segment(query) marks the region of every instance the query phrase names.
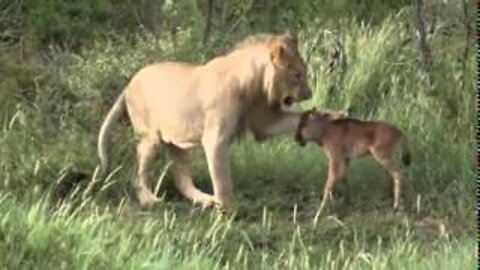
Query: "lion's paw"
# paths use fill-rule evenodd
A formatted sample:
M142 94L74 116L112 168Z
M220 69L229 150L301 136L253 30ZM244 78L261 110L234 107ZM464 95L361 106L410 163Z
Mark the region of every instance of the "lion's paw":
M149 209L153 208L153 206L157 204L160 200L153 195L153 193L149 192L139 192L137 195L140 205L143 208Z

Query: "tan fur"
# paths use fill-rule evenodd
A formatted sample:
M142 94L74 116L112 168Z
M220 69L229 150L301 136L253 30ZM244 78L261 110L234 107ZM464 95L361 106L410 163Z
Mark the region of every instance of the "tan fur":
M135 185L138 199L142 205L151 206L158 200L148 187L146 174L150 163L159 151L163 145L174 162L173 169L176 185L184 196L206 207L214 204L228 211L232 208L233 191L230 177L229 146L235 137L247 130L252 132L256 139L260 140L274 135L292 133L296 130L299 121L300 113L282 111L283 106L309 98L311 94L306 81L306 68L298 49L297 39L290 34L280 35L266 34L247 38L226 55L215 58L202 65L194 65L176 62L165 62L147 66L135 74L108 114L99 132L98 149L102 171L106 173L107 163L107 136L112 124L126 108L134 130L141 137L137 149L138 173ZM199 145L203 147L206 157L214 191L213 196L200 191L194 186L190 170L190 163L188 150Z
M362 121L346 117L338 117L338 114L326 112L313 111L308 117L303 127L300 128L301 139L305 141L313 141L324 149L327 155L329 161L328 168L328 177L324 186L323 199L315 217L314 223L316 223L334 187L336 181L343 180L347 185L346 173L349 160L353 158L370 155L389 172L393 179L393 208L397 209L399 205L399 201L402 177L400 167L395 157L396 149L401 148L403 154L402 159L407 166L409 162L409 155L404 134L397 128L390 124L380 121ZM349 201L349 193L347 189L346 200Z

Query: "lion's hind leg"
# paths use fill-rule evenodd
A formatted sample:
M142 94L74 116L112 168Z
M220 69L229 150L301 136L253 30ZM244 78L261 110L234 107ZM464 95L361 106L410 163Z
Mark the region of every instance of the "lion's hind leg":
M189 153L187 151L174 146L169 146L168 151L169 155L173 162L173 168L174 178L175 184L177 188L184 196L190 200L195 204L200 204L203 208L207 208L213 206L215 202L214 196L208 194L201 191L195 187L191 174L191 162Z
M139 202L142 207L152 207L155 203L159 201L149 188L148 179L148 168L152 161L155 157L158 152L161 143L159 138L155 135L145 135L140 141L137 146L137 161L138 163L137 176L134 184L137 198Z

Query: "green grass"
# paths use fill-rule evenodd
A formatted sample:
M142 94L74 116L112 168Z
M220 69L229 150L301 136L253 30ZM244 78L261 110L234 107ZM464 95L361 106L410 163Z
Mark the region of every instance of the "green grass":
M426 243L419 242L419 232L409 226L405 215L394 216L387 213L366 214L370 217L356 217L356 224L351 224L348 219L344 228L330 221L322 221L320 230L315 230L305 223L293 223L273 212L266 210L264 219L244 221L219 216L213 213L192 213L167 204L152 212L145 213L127 205L112 209L86 204L78 208L69 203L61 204L55 209L43 199L29 206L19 202L8 195L2 195L0 202L0 239L0 257L6 269L173 269L272 269L421 269L468 269L474 266L473 239L465 236L448 239L440 239Z
M404 209L398 213L392 213L389 192L390 180L380 167L368 158L352 162L348 173L353 192L353 205L346 207L340 197L333 202L316 228L312 228L312 219L319 202L325 175L326 162L324 154L314 144L301 148L290 138L278 138L260 145L247 138L232 147L232 170L237 210L234 216L220 216L215 211L194 209L173 187L171 176L167 173L159 193L165 200L151 211L141 211L132 195L131 180L134 174L134 140L130 129L118 128L113 139L115 147L110 155L118 170L105 181L90 185L89 179L97 163L95 144L99 125L112 102L133 72L144 64L161 59L199 61L203 56L191 42L191 32L179 32L177 49L168 42L140 36L133 41L118 37L98 41L80 53L67 52L55 54L35 88L37 95L33 103L15 101L8 95L11 104L2 111L0 139L0 261L3 268L10 269L469 269L474 267L475 200L473 194L474 165L471 159L473 152L473 84L462 87L461 79L473 83L473 61L468 61L466 72L458 62L463 44L457 36L434 35L430 40L435 58L430 81L419 65L414 44L403 44L412 33L402 26L405 11L376 24L359 26L357 21L346 19L330 24L332 32L314 49L316 24L307 25L301 34L304 52L312 52L309 64L310 80L315 96L304 107L316 106L333 109L350 109L355 117L369 119L383 119L398 125L407 134L413 153L413 163L408 172L404 190ZM333 35L337 35L347 56L346 64L328 74L325 70L325 60L334 43ZM211 185L203 155L200 151L194 154L194 176L199 187L211 193ZM86 178L73 188L65 201L60 201L58 191L60 187L73 181L77 172L86 172ZM161 158L152 168L156 181L166 162Z

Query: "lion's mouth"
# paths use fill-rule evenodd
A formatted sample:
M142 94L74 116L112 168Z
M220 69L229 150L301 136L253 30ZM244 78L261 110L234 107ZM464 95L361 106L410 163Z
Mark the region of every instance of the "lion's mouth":
M288 96L283 99L283 103L285 106L290 107L294 102L294 101L293 97L289 96Z

